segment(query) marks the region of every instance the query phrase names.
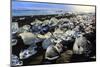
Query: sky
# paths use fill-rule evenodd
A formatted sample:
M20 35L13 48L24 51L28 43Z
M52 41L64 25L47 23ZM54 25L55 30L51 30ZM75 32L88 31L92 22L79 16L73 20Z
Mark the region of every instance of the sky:
M12 3L12 10L63 10L67 11L80 12L95 12L95 7L93 6L89 6L77 5L73 5L61 4L57 4L51 3L53 4L49 3L43 3L35 2L31 2L19 1L13 0Z

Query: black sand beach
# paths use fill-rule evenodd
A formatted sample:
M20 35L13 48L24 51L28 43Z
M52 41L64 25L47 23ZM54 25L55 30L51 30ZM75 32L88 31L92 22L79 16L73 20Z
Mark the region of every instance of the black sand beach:
M87 57L83 55L77 55L73 54L73 50L71 49L74 47L70 47L72 48L70 49L65 50L63 53L61 53L60 57L56 60L52 61L51 63L47 63L48 61L44 59L45 53L46 50L43 49L41 45L43 43L38 43L39 46L37 47L39 47L37 51L38 51L36 54L26 59L22 60L23 61L23 65L21 66L34 65L49 64L55 64L62 63L66 63L81 62L85 62L86 61L87 62L92 61L96 61L96 59L92 59L89 57ZM35 21L35 19L37 19L41 21L41 22L45 20L49 20L53 17L54 17L59 20L59 19L66 18L71 19L69 18L76 17L76 15L74 14L68 14L60 15L54 14L56 15L44 15L30 16L13 16L12 19L12 24L14 22L18 22L18 26L21 27L25 25L30 25L31 22ZM12 46L12 53L19 54L20 50L21 49L17 50L19 49L17 48L22 48L23 46L21 46L21 41L19 44L19 47L18 44L14 46ZM94 37L95 38L91 38L95 40L96 38L95 39L96 33L95 31L93 35ZM28 48L30 46L24 46L24 47ZM94 55L96 52L95 51L97 50L94 50ZM95 45L97 44L95 43L94 43Z

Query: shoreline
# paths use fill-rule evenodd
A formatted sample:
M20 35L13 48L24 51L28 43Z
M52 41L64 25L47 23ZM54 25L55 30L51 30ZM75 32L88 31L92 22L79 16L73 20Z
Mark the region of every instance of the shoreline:
M19 27L25 25L25 24L29 24L35 20L36 19L41 20L39 21L49 20L53 17L55 17L57 19L65 18L69 18L74 16L76 15L72 14L67 13L65 14L57 14L43 15L37 15L23 16L12 16L12 22L18 22L19 26Z

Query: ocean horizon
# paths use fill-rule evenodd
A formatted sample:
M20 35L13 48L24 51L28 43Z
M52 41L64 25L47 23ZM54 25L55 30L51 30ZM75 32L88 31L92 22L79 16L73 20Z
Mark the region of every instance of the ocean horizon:
M24 16L37 15L44 15L57 14L63 14L67 12L68 11L59 11L47 10L12 10L12 16Z

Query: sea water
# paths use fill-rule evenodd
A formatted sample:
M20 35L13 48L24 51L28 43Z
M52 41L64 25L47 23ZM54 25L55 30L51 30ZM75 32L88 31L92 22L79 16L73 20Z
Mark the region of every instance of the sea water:
M12 16L24 16L37 15L44 15L57 14L61 14L65 12L59 12L51 10L12 10Z

